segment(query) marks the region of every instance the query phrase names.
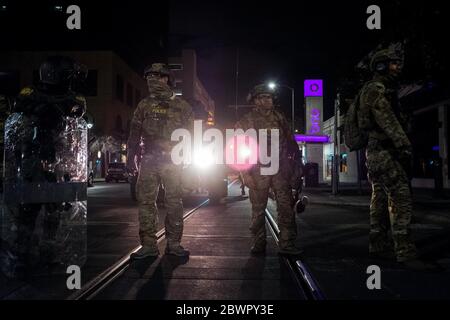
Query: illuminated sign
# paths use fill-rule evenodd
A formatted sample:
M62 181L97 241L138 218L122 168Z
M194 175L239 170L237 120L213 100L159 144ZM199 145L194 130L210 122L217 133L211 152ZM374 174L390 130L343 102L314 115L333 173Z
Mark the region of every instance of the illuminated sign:
M319 79L312 79L310 80L305 80L304 83L304 96L307 97L322 97L323 95L323 80Z
M310 124L308 133L313 135L316 134L320 134L321 130L320 125L320 117L321 113L319 109L315 108L312 108L310 112L309 117Z
M329 138L328 136L316 135L312 136L308 135L305 135L295 134L295 139L297 142L316 143L327 143L329 142Z

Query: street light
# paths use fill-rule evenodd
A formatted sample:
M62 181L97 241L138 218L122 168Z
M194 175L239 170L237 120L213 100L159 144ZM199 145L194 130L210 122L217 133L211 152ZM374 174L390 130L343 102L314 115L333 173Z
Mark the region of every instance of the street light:
M276 87L277 86L276 83L272 82L268 83L268 85L269 89L274 90Z
M294 126L295 120L295 92L294 88L291 87L283 84L280 85L280 87L284 87L290 90L291 92L291 104L292 120L292 124L291 124L293 134L295 131L295 124ZM269 82L267 85L270 90L275 90L278 85L274 82Z

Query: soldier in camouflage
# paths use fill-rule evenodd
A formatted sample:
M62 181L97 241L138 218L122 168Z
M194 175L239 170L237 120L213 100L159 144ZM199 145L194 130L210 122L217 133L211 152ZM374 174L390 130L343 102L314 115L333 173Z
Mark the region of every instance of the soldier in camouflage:
M266 245L265 211L267 204L270 187L274 191L277 203L278 225L280 230L279 241L279 253L299 255L302 251L294 245L297 237L297 228L294 211L293 212L294 200L292 194L292 169L290 159L294 157L299 157L299 149L297 144L294 139L288 123L285 117L277 110L275 110L273 102L274 92L262 84L255 87L248 96L248 103L255 103L255 108L247 114L236 124L236 128L240 128L244 130L253 129L257 130L262 129L280 129L280 135L279 148L280 169L278 173L274 175L261 175L259 165L255 165L252 169L242 172L245 184L249 189L249 195L252 206L252 219L250 227L253 238L253 244L251 248L251 254L264 254Z
M191 106L173 92L169 85L172 76L166 65L157 62L145 70L145 77L147 81L150 94L139 103L135 111L131 124L128 145L127 166L129 170L136 171L135 156L141 156L136 190L139 207L139 221L140 227L139 232L142 248L132 255L132 259L139 259L158 256L159 252L156 237L158 213L156 203L160 182L164 185L167 212L165 222L167 244L165 253L180 256L186 256L190 253L180 245L183 229L183 211L181 181L181 167L173 164L170 155L175 142L171 142L171 135L174 130L180 128L190 129L193 125L193 114ZM142 154L137 154L140 149Z
M412 146L407 134L411 128L410 117L399 108L397 97L397 80L401 70L402 56L390 49L385 49L374 54L371 61L371 69L374 73L374 78L364 85L360 97L360 104L368 107L370 121L359 125L368 131L368 144L366 149L368 177L372 185L372 195L370 207L370 220L369 251L372 256L384 258L388 256L392 246L388 237L388 231L391 230L392 237L396 259L406 267L414 269L422 269L426 266L417 257L416 248L411 238L410 229L412 210L411 192L409 187L412 156Z

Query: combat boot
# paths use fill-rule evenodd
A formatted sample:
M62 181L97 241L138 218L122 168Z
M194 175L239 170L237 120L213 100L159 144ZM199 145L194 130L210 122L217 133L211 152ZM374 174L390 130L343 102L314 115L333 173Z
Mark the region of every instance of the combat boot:
M157 257L159 254L159 249L155 246L148 246L144 245L137 251L131 254L130 257L131 260L135 260L144 259L150 257Z
M279 252L280 254L293 255L299 255L303 253L303 250L295 246L296 245L292 243L288 243L290 244L282 245L280 243Z
M168 242L165 250L165 254L170 255L174 255L180 257L186 257L190 255L190 252L182 247L179 243L170 243Z

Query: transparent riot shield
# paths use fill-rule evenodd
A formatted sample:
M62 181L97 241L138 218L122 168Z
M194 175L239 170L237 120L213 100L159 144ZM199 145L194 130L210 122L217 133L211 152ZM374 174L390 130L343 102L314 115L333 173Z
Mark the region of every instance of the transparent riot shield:
M87 248L87 124L82 118L66 117L53 133L42 138L42 128L36 125L33 119L21 113L14 113L8 117L5 126L5 153L3 207L1 218L1 237L0 266L4 274L9 277L14 277L23 273L32 274L39 272L65 272L68 266L73 265L81 266L86 262Z

